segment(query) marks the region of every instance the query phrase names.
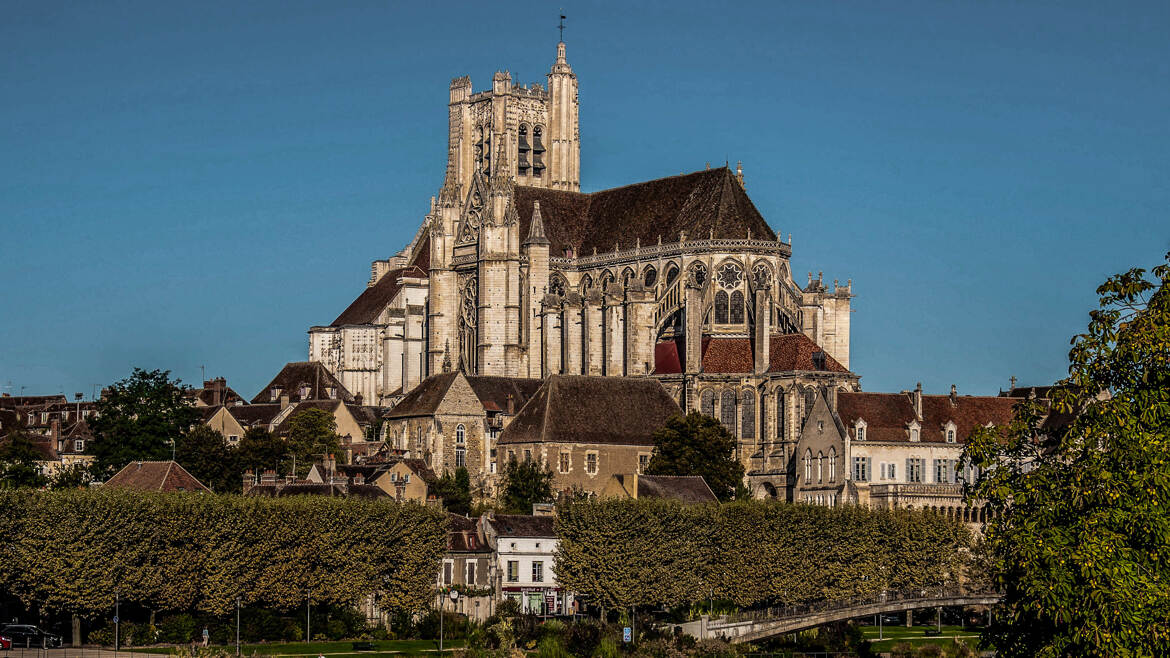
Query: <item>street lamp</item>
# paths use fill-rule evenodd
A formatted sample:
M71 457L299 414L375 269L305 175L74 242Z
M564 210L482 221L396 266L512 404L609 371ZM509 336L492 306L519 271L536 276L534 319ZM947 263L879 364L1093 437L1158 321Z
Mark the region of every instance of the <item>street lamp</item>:
M239 596L237 596L236 601L237 614L236 625L236 655L239 656L240 654L240 605L241 601Z
M310 643L310 635L311 621L310 617L311 603L311 589L307 589L306 598L306 643Z

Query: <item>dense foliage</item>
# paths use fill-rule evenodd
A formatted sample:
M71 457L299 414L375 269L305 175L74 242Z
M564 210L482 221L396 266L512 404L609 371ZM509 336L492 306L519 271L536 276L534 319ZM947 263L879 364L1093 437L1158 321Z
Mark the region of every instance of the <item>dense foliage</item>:
M559 583L588 601L609 609L643 605L677 605L714 597L745 606L800 603L878 594L884 590L927 590L956 585L971 534L959 523L926 513L849 507L833 508L762 501L744 501L721 505L687 506L663 500L609 500L578 502L562 506L555 522L560 539L556 567Z
M178 441L175 456L176 461L201 482L214 491L220 493L238 493L242 489L241 478L241 471L238 467L237 450L229 446L227 441L221 433L205 425L200 424L194 427Z
M453 475L448 470L439 478L431 488L430 493L441 499L444 509L453 514L462 515L468 515L471 511L472 498L469 471L464 467L458 467Z
M24 487L40 487L48 483L38 463L43 457L30 437L24 431L14 430L6 437L0 440L0 489L12 489Z
M536 460L519 461L513 456L504 467L502 477L500 502L504 512L514 514L531 514L533 504L551 502L553 498L552 482L554 475L549 465Z
M1153 283L1140 268L1112 277L1098 289L1100 308L1091 312L1087 331L1073 338L1068 379L1059 382L1051 397L1052 410L1035 399L1019 405L1009 426L978 431L968 442L964 459L983 470L969 494L987 501L994 515L986 530L987 562L993 580L1005 590L1005 600L986 638L1001 656L1129 656L1170 655L1170 378L1170 264L1153 268Z
M87 443L89 452L95 456L94 476L104 481L132 461L170 459L174 445L199 420L199 412L185 399L180 380L170 380L168 371L136 369L130 377L115 383L103 390L102 398L96 403L97 416L89 422L96 439Z
M91 617L113 609L115 590L123 601L159 611L187 611L221 614L234 609L237 596L246 604L286 610L305 604L308 589L315 603L349 605L374 592L384 607L414 610L427 606L446 540L444 516L428 508L385 501L312 497L270 499L212 495L162 494L100 489L92 491L0 491L0 518L5 519L5 532L0 535L0 586L29 604L35 601L45 609Z
M653 435L655 451L645 473L652 475L688 476L702 476L719 500L730 500L742 484L744 475L744 467L735 457L736 438L714 418L693 411L684 416L678 416L671 419Z
M289 452L295 458L298 477L305 477L315 461L321 461L328 455L337 455L341 452L340 445L340 438L337 433L336 419L333 414L320 409L308 409L296 413L289 418L288 425L287 444Z

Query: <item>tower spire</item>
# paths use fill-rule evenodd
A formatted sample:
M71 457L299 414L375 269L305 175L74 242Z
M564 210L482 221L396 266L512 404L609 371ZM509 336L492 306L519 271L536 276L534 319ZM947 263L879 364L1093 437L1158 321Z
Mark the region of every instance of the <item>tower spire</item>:
M560 13L560 19L558 27L559 29L559 42L563 42L563 31L565 27L565 23L564 22L566 18L566 14Z

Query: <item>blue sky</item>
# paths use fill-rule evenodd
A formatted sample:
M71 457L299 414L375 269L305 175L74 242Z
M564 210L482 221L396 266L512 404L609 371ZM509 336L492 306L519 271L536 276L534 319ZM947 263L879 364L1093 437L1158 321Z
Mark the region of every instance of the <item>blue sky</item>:
M1069 338L1084 327L1097 285L1112 272L1156 264L1170 247L1170 2L752 2L565 3L568 58L580 80L583 188L591 191L742 160L750 196L776 231L793 236L793 271L853 281L852 364L867 391L898 391L922 381L927 392L996 393L1015 374L1023 383L1048 383L1064 374ZM372 259L389 257L409 240L441 183L445 163L448 80L469 73L478 92L497 69L509 69L517 82L542 81L554 57L559 3L219 2L56 2L7 0L0 10L0 392L83 392L127 376L134 366L168 369L189 383L220 374L249 398L287 361L306 359L308 326L328 323L363 289Z

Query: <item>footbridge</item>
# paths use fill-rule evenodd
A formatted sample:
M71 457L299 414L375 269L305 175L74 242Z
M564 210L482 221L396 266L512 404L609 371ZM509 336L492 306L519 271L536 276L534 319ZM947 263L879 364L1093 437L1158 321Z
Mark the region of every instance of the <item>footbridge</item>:
M773 607L765 609L745 611L713 619L705 615L698 620L675 626L684 633L700 639L722 638L733 643L749 642L808 629L834 622L875 615L912 610L956 606L990 605L1000 602L1001 595L997 593L943 592L888 592L871 598L830 601L807 605Z

